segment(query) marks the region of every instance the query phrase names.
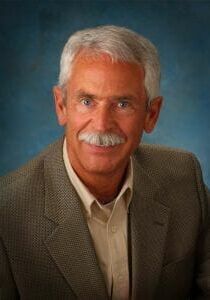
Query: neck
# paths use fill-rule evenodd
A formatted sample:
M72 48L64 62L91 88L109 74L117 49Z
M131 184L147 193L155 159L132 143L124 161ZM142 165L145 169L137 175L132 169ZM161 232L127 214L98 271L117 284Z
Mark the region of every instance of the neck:
M72 166L74 170L77 174L81 181L83 182L90 192L90 193L94 195L98 201L102 204L106 204L114 200L122 187L124 181L127 168L128 167L126 167L114 174L92 174L84 172L79 172L79 170L75 168L73 164L72 165Z
M118 194L123 184L125 175L125 169L122 174L118 174L114 176L97 176L99 175L92 176L88 176L88 178L86 178L79 176L80 178L87 187L89 190L96 198L101 204L106 204L114 200Z

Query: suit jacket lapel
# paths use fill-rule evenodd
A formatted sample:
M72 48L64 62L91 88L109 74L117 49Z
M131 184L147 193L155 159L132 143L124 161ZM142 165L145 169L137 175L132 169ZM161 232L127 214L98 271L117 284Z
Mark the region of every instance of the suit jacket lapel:
M141 162L137 162L134 158L134 192L130 207L130 223L131 245L132 267L132 299L138 300L139 299L154 299L155 288L157 287L159 277L161 270L164 252L164 248L167 231L169 215L169 208L160 203L161 199L164 199L165 196L153 179L151 179L141 166Z
M76 192L70 182L65 169L62 157L62 142L60 141L52 150L50 154L46 156L44 169L45 169L46 186L45 195L45 216L57 224L56 228L45 242L47 248L54 261L78 298L81 299L108 299L108 297L103 276L98 265L94 248L86 221L83 216L81 204Z

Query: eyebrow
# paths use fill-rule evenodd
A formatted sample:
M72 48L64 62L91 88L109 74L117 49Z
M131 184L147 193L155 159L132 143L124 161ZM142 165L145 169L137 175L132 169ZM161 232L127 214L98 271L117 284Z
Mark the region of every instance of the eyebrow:
M95 95L89 93L82 90L77 90L79 91L76 91L74 96L76 96L78 98L88 97L89 98L95 98Z
M124 100L122 99L127 100L125 99L130 100L134 100L137 98L135 96L128 94L124 94L126 95L122 95L118 96L119 95L115 96L112 96L109 98L115 101Z
M109 96L108 99L116 101L122 100L123 99L134 100L138 97L133 96L135 95L127 94L123 94L121 95L117 95ZM85 97L93 99L98 97L97 96L93 94L87 92L83 90L78 90L77 92L76 90L75 96L78 98L83 98Z

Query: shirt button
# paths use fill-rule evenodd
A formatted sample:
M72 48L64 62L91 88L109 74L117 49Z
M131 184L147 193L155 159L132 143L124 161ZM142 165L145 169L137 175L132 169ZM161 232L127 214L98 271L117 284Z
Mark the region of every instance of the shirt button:
M123 280L123 275L118 275L118 280L121 281Z
M112 226L111 228L111 232L114 233L116 233L117 229L117 227L116 226Z

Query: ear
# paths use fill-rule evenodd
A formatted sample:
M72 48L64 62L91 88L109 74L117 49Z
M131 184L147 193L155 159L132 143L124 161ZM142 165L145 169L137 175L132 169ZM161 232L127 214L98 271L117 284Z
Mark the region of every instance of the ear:
M147 113L144 124L144 131L147 133L151 133L155 127L158 119L161 108L163 101L163 97L160 96L155 98L149 103L149 105L147 109Z
M55 108L58 121L59 125L64 126L66 124L67 120L67 110L66 106L64 102L63 96L63 92L61 88L59 86L55 86L53 89L54 98L55 104Z

